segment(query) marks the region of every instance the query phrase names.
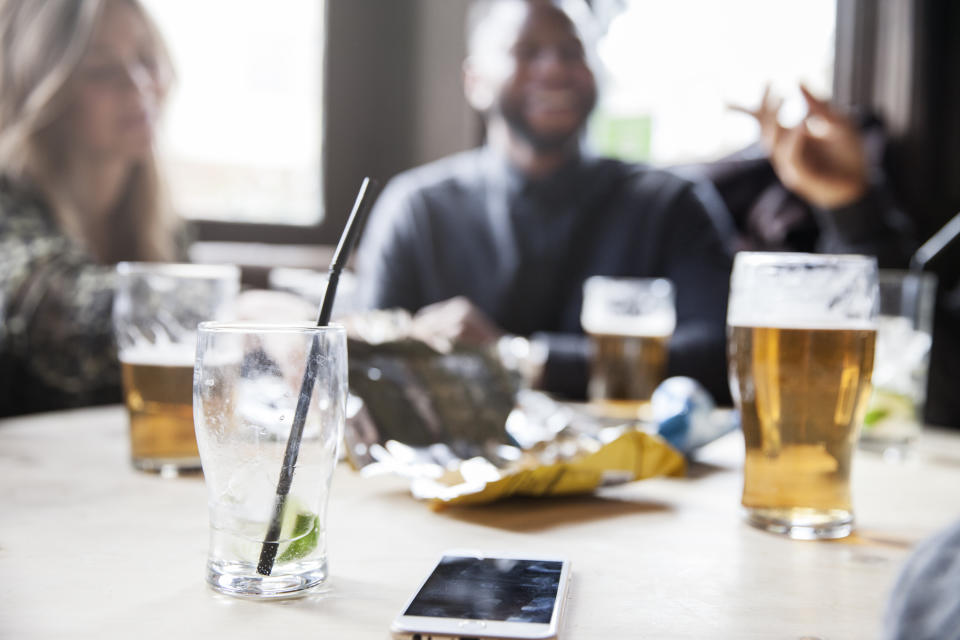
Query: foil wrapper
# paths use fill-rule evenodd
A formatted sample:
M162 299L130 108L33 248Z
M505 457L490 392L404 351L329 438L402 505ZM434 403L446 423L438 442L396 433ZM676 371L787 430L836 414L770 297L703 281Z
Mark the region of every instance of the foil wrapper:
M351 394L346 431L346 458L365 474L391 473L409 477L413 496L428 501L433 508L486 503L512 496L552 496L590 492L598 487L665 475L679 476L685 473L685 457L657 433L657 422L612 423L592 414L586 407L559 402L545 394L521 389L518 376L504 368L492 352L455 346L441 351L411 336L408 316L386 311L379 318L350 323L349 361Z

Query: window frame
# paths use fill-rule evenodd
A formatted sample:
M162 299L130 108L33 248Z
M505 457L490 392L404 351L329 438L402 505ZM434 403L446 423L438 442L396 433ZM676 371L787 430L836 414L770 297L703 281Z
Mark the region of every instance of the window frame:
M480 143L483 135L477 117L466 102L459 80L466 51L465 21L469 3L428 0L400 0L388 3L374 3L326 0L324 10L324 39L322 51L322 117L320 137L321 220L314 224L258 223L189 218L197 242L221 242L314 245L336 245L364 176L379 180L381 189L394 174Z

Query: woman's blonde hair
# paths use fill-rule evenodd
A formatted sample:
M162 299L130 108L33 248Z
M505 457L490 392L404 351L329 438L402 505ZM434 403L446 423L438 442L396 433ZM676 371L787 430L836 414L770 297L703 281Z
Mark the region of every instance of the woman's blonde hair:
M108 263L123 259L172 260L174 222L165 197L155 156L152 152L134 168L113 217L109 234L98 236L97 232L71 202L65 191L66 180L57 162L66 141L57 138L57 124L69 106L70 81L88 47L93 33L109 2L123 2L135 9L148 28L158 66L158 81L161 99L172 74L168 55L156 27L137 0L0 0L0 174L7 180L40 196L52 209L56 220L66 234L84 246L101 262Z

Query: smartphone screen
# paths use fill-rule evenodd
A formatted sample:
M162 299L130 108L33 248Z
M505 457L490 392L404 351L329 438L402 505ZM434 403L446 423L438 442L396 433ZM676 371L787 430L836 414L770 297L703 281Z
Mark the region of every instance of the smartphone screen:
M444 555L403 614L409 616L416 616L509 622L550 623L559 589L563 562L558 561L509 558L484 558Z

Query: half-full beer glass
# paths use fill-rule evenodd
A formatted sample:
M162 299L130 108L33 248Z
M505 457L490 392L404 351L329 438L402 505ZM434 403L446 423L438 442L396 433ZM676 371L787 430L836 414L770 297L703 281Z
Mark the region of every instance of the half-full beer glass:
M845 537L852 531L853 515L850 493L851 456L870 396L875 344L878 290L876 260L863 256L740 252L735 258L728 311L728 355L732 394L741 415L746 451L742 501L749 523L762 529L806 539Z
M193 424L192 386L197 326L201 321L223 319L229 314L239 289L240 273L236 266L121 262L117 266L118 283L113 312L113 318L121 365L124 396L129 415L132 464L137 468L174 476L179 470L200 469L200 464Z
M216 323L202 323L199 330L194 381L194 414L210 514L210 542L206 580L214 589L231 595L255 598L292 597L322 585L327 578L326 513L329 490L344 427L347 391L347 357L346 332L342 327L288 326ZM278 534L270 533L279 481L299 403L306 408L302 434L294 450L292 482L284 500ZM259 564L265 542L276 545L273 565L266 570ZM303 384L309 361L312 384Z
M581 318L583 329L590 336L592 353L588 389L589 399L611 414L636 416L643 413L655 388L666 376L669 342L676 324L673 286L668 279L618 278L595 276L586 280Z

